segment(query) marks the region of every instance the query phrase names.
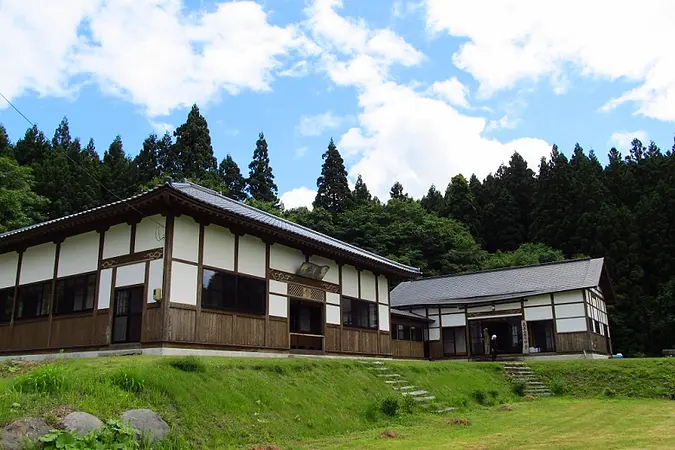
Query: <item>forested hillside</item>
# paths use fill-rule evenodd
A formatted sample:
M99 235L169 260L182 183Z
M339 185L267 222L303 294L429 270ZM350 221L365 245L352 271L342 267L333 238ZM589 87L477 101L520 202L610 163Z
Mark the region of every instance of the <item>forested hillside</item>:
M658 354L661 349L675 345L675 161L672 150L662 151L654 142L645 145L636 138L627 156L611 148L605 168L593 153L576 146L569 159L554 145L549 158L542 159L539 168L530 168L518 152L484 179L454 175L445 188L432 186L421 200L409 198L400 182L393 183L389 199L374 199L360 176L351 190L343 160L332 139L328 145L317 181L318 191L313 210L303 209L285 210L278 197L268 153L268 144L262 132L252 144L253 155L246 174L228 154L219 164L214 155L207 122L194 105L185 122L171 134L152 135L126 152L119 136L100 155L91 139L86 145L70 135L68 122L65 117L50 140L34 125L15 143L10 142L4 128L0 124L0 232L38 221L55 218L127 197L166 180L186 178L248 203L390 258L422 268L426 276L489 268L538 263L579 256L606 257L619 302L609 310L615 350L634 355L639 353Z

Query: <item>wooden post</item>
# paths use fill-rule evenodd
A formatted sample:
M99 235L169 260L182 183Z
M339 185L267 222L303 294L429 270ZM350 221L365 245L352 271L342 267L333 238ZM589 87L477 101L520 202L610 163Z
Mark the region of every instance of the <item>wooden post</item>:
M169 341L170 313L171 279L172 257L172 253L174 229L174 215L167 215L166 220L164 259L163 290L162 295L162 302L161 306L162 314L162 341L165 343Z
M54 265L50 297L49 302L48 335L47 348L51 347L51 343L52 325L54 305L55 299L56 281L58 274L59 257L60 255L61 242L57 242L56 245Z
M198 262L197 287L195 322L195 330L193 338L195 342L201 342L200 323L203 291L202 287L203 279L204 242L205 238L205 228L208 224L200 223L199 233Z

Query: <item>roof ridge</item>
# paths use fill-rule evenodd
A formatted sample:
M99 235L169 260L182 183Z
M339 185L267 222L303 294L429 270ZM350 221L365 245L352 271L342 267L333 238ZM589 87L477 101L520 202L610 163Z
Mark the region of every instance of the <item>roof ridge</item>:
M291 221L284 218L246 204L242 202L232 199L219 192L192 182L188 180L184 180L180 182L172 182L171 187L175 184L187 184L194 188L213 194L221 198L255 212L260 213L268 217L285 222L285 223L319 235L333 242L345 245L358 252L364 252L378 259L388 261L403 268L419 272L419 268L411 266L409 266L361 248L349 243L320 232L300 224Z

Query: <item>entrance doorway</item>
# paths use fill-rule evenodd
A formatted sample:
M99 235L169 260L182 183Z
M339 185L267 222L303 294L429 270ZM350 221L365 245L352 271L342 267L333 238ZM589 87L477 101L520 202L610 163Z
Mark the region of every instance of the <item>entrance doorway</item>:
M143 298L143 286L129 288L117 289L115 293L113 313L112 336L112 343L125 343L140 342L141 338L142 324Z
M291 349L297 350L320 351L324 351L324 324L325 304L315 301L290 298L290 331Z
M522 353L522 339L521 316L505 317L497 319L476 319L470 320L470 331L471 349L473 355L486 355L485 342L483 336L483 330L487 327L489 338L493 335L497 335L497 354L518 354Z

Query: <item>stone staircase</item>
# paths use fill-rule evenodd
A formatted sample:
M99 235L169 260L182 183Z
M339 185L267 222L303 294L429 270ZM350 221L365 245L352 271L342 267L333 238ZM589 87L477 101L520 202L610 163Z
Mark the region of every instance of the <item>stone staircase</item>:
M411 384L400 375L394 372L381 361L360 361L361 364L368 365L368 369L373 371L377 377L381 379L394 390L399 392L402 396L411 398L423 408L431 408L436 397L429 392L416 386ZM457 408L447 407L433 410L433 412L441 414L455 410Z
M514 380L523 381L526 383L525 394L536 397L542 397L551 396L551 392L549 390L536 376L528 366L522 363L510 362L506 362L503 364L507 374Z

